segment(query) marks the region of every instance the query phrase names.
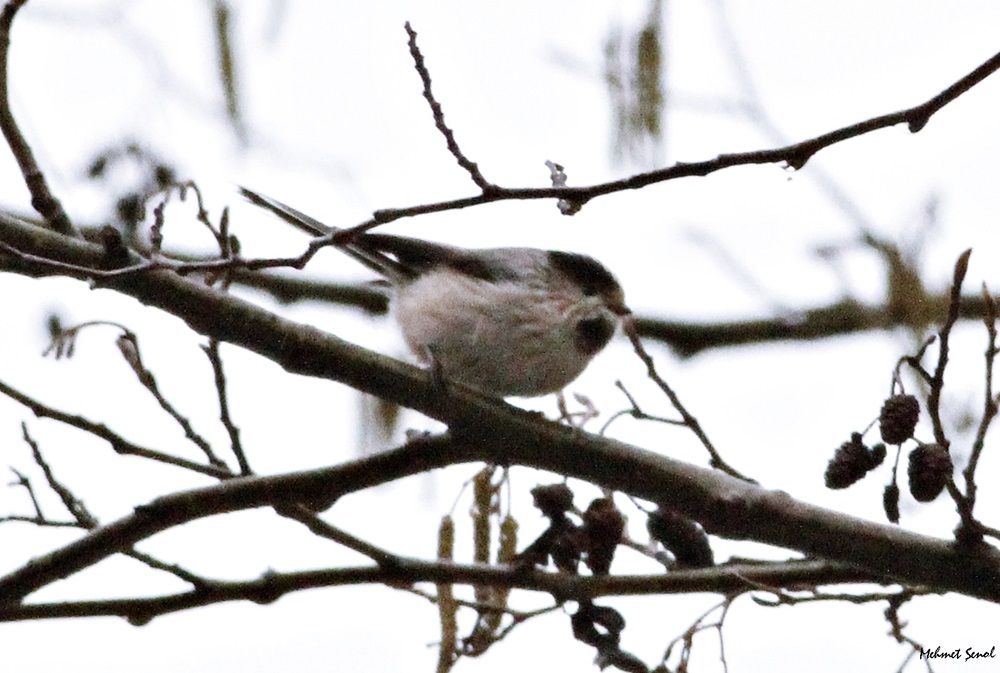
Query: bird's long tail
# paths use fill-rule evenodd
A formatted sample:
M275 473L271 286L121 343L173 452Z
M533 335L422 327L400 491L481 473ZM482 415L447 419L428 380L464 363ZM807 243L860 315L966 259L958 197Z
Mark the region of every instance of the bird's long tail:
M272 213L300 230L315 236L325 236L343 230L339 228L327 225L275 199L263 195L244 187L239 187L241 194L250 202ZM367 267L378 273L391 279L397 279L412 276L400 263L370 245L366 245L365 234L358 234L345 243L335 243L337 247Z

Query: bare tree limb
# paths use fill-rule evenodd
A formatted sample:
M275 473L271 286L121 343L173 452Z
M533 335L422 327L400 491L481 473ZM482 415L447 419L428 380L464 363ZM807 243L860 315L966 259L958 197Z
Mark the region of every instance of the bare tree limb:
M421 583L483 585L507 588L518 588L549 593L559 601L584 599L615 595L650 595L706 592L736 594L766 586L771 588L813 586L872 580L864 572L846 565L817 561L793 561L774 563L718 566L710 569L677 571L666 574L618 576L584 576L499 566L402 559L398 565L342 568L284 573L268 573L256 580L240 581L213 580L204 588L151 598L133 598L56 603L0 604L0 622L90 616L121 616L136 624L143 624L158 615L229 601L246 600L262 604L271 603L287 593L323 587L379 583L395 587Z
M59 497L65 508L73 518L73 522L68 525L90 531L98 527L99 522L82 500L77 497L63 482L56 477L54 471L42 454L38 443L31 437L26 423L22 422L23 439L29 444L36 464L42 471L49 488ZM176 564L168 564L150 555L132 548L120 550L123 555L134 559L153 569L166 572L192 584L195 588L204 589L209 581ZM22 484L29 490L36 512L35 525L50 526L65 526L65 522L51 521L43 516L29 481L22 475Z
M463 152L455 140L454 133L447 125L445 121L442 107L433 94L431 76L425 64L424 58L416 42L417 34L409 22L405 22L405 29L408 35L408 45L416 69L421 79L423 87L423 96L430 106L436 127L445 138L449 152L453 155L461 167L469 173L474 183L486 194L495 188L482 174L477 164L469 159Z
M237 459L240 469L240 473L245 476L253 473L243 449L239 428L235 425L230 412L225 372L221 358L219 341L210 338L208 346L203 346L203 350L209 360L213 370L215 386L220 408L220 419L230 438L230 447Z
M35 591L169 528L216 514L314 499L335 500L346 494L444 466L475 461L525 465L568 475L653 502L669 502L679 513L702 523L708 533L798 550L816 557L850 564L871 576L908 585L926 585L1000 603L1000 551L982 544L973 549L894 527L870 522L795 500L783 492L766 490L730 476L552 423L507 406L460 396L455 421L460 436L421 437L400 448L328 468L274 476L244 478L160 497L130 514L99 529L0 578L0 600L13 604ZM387 566L409 563L406 558Z
M78 415L69 414L55 409L36 400L0 380L0 392L30 409L38 418L50 418L82 430L107 441L116 452L122 455L132 455L176 466L218 478L225 478L235 476L227 469L213 465L206 465L137 445L122 437L102 423L96 423Z
M608 194L636 189L677 178L703 176L735 166L783 163L794 169L801 169L812 156L829 146L879 130L906 123L912 133L920 132L934 114L1000 68L1000 53L997 53L971 72L925 102L910 108L872 118L834 130L813 138L777 148L719 155L713 159L696 162L678 162L672 166L586 187L510 188L493 185L480 195L410 207L382 209L374 212L371 219L341 233L347 237L399 219L432 213L459 209L505 200L564 199L581 206L591 199Z

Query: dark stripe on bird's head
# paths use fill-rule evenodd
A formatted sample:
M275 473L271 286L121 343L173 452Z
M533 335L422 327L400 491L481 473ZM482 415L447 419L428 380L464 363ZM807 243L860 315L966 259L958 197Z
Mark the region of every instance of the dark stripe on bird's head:
M548 255L552 265L567 276L583 289L585 295L602 295L620 288L618 282L610 271L594 258L583 254L558 251L549 251Z

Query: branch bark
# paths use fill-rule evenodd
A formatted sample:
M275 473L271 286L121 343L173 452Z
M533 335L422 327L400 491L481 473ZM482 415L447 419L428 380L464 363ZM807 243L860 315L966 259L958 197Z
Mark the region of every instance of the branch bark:
M30 604L0 604L0 621L10 621L99 616L121 616L136 625L144 624L159 615L225 602L244 600L266 605L289 593L317 588L362 584L382 584L395 587L420 583L483 585L547 592L557 600L583 600L612 595L661 595L697 592L737 593L756 590L764 591L797 586L817 586L857 581L872 581L871 577L851 566L820 561L792 561L769 564L734 564L705 569L676 571L668 574L623 576L586 576L477 564L463 564L405 559L390 567L352 567L284 573L269 573L255 580L225 582L213 581L205 588L154 597Z
M1000 603L1000 552L986 545L971 549L895 527L870 522L798 501L782 492L764 489L713 471L559 425L508 406L464 397L451 398L461 421L475 417L477 424L455 423L458 434L419 438L398 449L328 468L274 476L239 478L214 486L164 496L11 573L0 579L0 602L11 603L171 527L216 514L305 500L336 500L343 495L408 476L459 463L478 461L524 465L561 473L654 502L665 502L682 514L701 522L708 532L730 538L752 540L851 565L869 575L908 585L924 585Z

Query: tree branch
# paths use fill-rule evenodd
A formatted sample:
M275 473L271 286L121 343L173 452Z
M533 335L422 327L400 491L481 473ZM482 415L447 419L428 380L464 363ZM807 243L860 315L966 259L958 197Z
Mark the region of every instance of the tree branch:
M82 430L107 441L116 452L122 455L132 455L180 467L218 478L226 478L234 476L227 468L203 464L186 459L136 445L122 437L102 423L96 423L81 416L59 411L32 398L0 380L0 393L7 396L25 406L40 418L50 418Z
M14 16L28 0L9 0L0 13L0 129L19 166L26 185L31 195L31 204L55 232L79 238L79 233L63 209L59 200L52 194L28 144L13 117L8 98L8 53L10 42L10 32Z
M160 497L130 514L99 529L0 578L0 601L14 603L39 589L167 529L215 514L316 499L335 501L343 495L408 476L459 463L484 462L524 465L560 473L653 502L666 502L683 515L701 522L708 532L734 539L753 540L852 565L869 575L909 585L926 585L1000 603L1000 552L984 545L972 550L894 527L866 521L797 501L783 492L766 490L712 470L701 468L627 445L552 423L508 406L464 397L459 399L465 417L474 416L479 424L456 423L464 436L421 437L400 448L327 468L267 477L249 477ZM410 562L405 558L386 567Z
M408 36L408 45L416 69L421 79L423 87L423 95L431 109L434 120L435 126L444 137L449 151L455 158L461 167L467 171L475 184L486 194L495 188L482 174L477 164L469 159L463 152L454 137L454 133L447 125L445 121L442 107L433 94L431 77L416 41L417 34L408 21L404 26Z
M225 602L244 600L266 605L289 593L316 588L363 584L382 584L395 587L426 583L517 588L549 593L558 601L587 599L615 595L658 595L706 592L733 594L749 591L824 585L873 580L863 572L850 566L819 561L792 561L775 563L723 565L708 569L676 571L657 575L607 576L585 576L510 567L403 559L396 565L355 567L285 573L268 573L256 580L230 582L211 580L202 588L151 598L132 598L58 603L19 604L0 604L0 622L75 617L120 616L139 626L160 615Z
M713 159L696 162L678 162L672 166L586 187L510 188L490 184L490 188L475 196L409 207L381 209L374 212L371 219L341 232L347 237L399 219L432 213L459 209L506 200L564 199L580 206L596 197L618 192L643 188L650 185L684 177L702 177L721 170L737 166L782 163L794 169L801 169L812 156L829 146L879 130L906 123L912 133L920 132L934 114L1000 68L1000 53L997 53L971 72L932 98L916 106L865 120L834 130L813 138L777 148L719 155Z

